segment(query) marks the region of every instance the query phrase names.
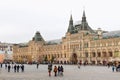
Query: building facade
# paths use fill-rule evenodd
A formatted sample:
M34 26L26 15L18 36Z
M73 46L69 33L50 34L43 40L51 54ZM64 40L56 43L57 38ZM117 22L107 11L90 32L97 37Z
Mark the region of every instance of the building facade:
M13 47L14 46L10 43L1 43L0 41L0 61L1 63L5 61L12 60Z
M40 32L36 32L35 35L32 40L25 44L15 44L13 47L13 57L15 62L38 62L51 61L55 63L74 63L74 64L79 63L83 63L102 64L107 64L108 62L119 61L120 61L120 31L112 31L110 32L104 31L99 28L97 29L99 30L94 30L89 26L87 21L86 18L85 11L83 11L82 21L76 24L73 23L72 14L70 17L68 29L65 35L65 36L58 40L49 41L45 41L41 35Z

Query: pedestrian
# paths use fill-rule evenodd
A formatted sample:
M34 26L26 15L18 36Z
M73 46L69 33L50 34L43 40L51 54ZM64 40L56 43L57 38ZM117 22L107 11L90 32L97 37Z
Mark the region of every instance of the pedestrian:
M7 64L5 62L5 69L7 69Z
M56 78L57 74L57 70L58 70L56 65L55 67L54 65L54 75Z
M107 64L108 68L110 68L110 63Z
M17 65L17 72L19 72L19 67L21 66Z
M21 71L24 72L24 65L22 63L21 67Z
M13 62L12 61L11 67L12 65L12 70L14 66Z
M118 66L116 66L116 72L118 72Z
M39 63L37 63L37 70L39 66Z
M2 62L1 64L1 69L2 67Z
M58 77L60 74L61 69L59 65L58 67Z
M8 72L10 72L11 67L9 63L8 68Z
M80 64L78 62L78 67L80 70Z
M60 71L61 76L63 76L64 69L62 65L61 64Z
M0 69L0 75L1 73L1 67Z
M20 67L22 73L22 68L23 70L22 65L22 64L18 67Z
M48 64L48 70L49 76L51 76L52 66L52 64Z
M113 64L112 68L113 73L114 72L115 66Z
M16 69L17 67L15 63L14 68L14 72L16 72Z

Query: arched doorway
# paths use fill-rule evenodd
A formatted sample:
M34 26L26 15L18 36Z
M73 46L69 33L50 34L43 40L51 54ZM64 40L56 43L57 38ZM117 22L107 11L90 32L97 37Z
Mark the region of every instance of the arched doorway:
M77 54L75 53L73 53L71 57L71 60L72 64L77 64L78 60L77 59Z
M107 61L105 60L103 60L103 65L107 65Z

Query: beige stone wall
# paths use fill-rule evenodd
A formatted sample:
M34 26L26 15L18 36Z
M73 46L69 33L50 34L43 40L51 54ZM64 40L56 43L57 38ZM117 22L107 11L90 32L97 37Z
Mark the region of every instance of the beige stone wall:
M37 41L39 42L30 41L28 44L28 47L20 47L17 45L13 47L13 53L14 61L19 62L23 62L28 61L26 62L31 62L35 61L36 62L40 62L44 60L47 55L47 59L49 62L52 58L53 55L54 59L54 62L71 62L71 59L75 57L72 57L75 55L77 59L78 62L86 62L95 64L102 63L106 63L112 61L113 61L120 58L120 38L101 39L94 40L95 35L90 34L86 34L86 32L84 31L76 34L72 34L66 33L65 37L62 38L62 44L46 45L45 45L41 42Z

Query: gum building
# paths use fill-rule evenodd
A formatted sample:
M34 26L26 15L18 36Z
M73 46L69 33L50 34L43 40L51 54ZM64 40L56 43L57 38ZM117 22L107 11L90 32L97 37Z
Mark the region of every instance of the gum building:
M97 30L93 30L89 25L86 19L85 11L83 11L83 13L82 20L76 23L73 23L73 19L71 14L68 26L68 29L65 34L65 36L60 39L57 40L45 41L41 34L37 31L35 34L35 35L32 40L25 44L14 44L13 49L13 58L15 62L42 62L51 61L54 63L72 63L74 64L79 63L83 63L102 64L106 64L109 62L120 61L120 31L113 31L107 32L109 31L104 31L99 28Z

